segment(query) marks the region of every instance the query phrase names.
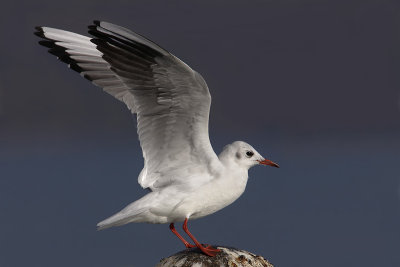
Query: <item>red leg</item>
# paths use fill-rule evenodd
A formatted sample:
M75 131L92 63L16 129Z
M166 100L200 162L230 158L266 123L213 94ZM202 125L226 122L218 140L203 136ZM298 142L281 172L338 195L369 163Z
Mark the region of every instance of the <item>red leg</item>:
M220 250L212 247L213 246L209 246L205 247L199 243L195 237L189 232L187 224L188 219L186 218L183 225L183 229L193 241L200 250L205 254L212 257L212 256L216 256L219 251L220 253Z
M174 226L174 223L171 223L170 226L169 225L171 231L183 242L187 249L188 248L192 248L197 246L191 244L184 239L176 230Z

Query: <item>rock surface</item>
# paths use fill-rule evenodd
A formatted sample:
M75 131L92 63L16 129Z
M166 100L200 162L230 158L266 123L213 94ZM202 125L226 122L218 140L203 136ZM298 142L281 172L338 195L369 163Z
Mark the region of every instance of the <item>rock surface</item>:
M210 257L201 253L201 251L196 248L194 249L188 249L177 253L173 255L163 259L155 267L213 267L217 266L240 267L274 267L271 263L262 257L246 251L228 247L218 246L214 246L222 251L214 257Z

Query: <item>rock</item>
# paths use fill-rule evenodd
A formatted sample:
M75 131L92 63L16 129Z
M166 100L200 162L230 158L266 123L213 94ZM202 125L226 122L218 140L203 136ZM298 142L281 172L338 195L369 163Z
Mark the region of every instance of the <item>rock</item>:
M258 256L252 253L234 248L221 246L213 246L222 250L215 257L211 257L203 254L200 250L196 248L184 250L177 253L173 255L163 259L155 267L213 267L217 266L238 267L273 267L273 265L268 261L261 256Z

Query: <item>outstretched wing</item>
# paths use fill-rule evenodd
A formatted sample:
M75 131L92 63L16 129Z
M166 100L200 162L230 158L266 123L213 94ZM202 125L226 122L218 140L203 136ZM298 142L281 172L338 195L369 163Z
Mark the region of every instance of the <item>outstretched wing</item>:
M89 33L96 37L93 39L73 33L45 27L38 27L37 35L45 39L41 44L50 48L49 52L56 55L73 69L118 99L124 102L132 112L137 114L137 125L139 138L145 161L145 165L138 179L142 187L157 190L169 184L183 184L195 178L194 184L205 182L213 177L218 167L219 161L210 144L208 133L208 122L211 98L207 85L201 75L194 71L188 66L170 53L149 40L131 31L111 23L95 21L94 25L89 26ZM204 174L196 177L191 175L194 171Z

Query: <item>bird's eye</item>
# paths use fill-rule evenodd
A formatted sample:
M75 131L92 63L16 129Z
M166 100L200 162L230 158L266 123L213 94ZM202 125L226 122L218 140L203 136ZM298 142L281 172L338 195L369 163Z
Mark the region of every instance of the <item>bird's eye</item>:
M246 154L247 157L249 158L253 156L255 154L251 151L247 151Z

